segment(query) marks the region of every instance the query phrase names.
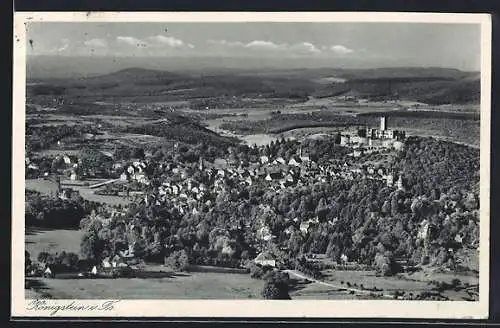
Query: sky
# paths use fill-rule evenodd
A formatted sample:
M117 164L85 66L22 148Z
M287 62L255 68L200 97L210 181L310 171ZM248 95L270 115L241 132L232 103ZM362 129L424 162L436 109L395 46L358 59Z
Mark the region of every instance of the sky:
M132 56L137 58L160 57L166 58L171 57L219 57L254 58L262 60L295 59L296 65L306 65L316 62L347 63L351 66L378 67L416 66L421 67L450 67L466 70L480 70L480 24L412 23L274 23L262 22L238 23L136 23L33 22L27 25L27 45L28 56L75 56L84 57L113 56L117 57Z

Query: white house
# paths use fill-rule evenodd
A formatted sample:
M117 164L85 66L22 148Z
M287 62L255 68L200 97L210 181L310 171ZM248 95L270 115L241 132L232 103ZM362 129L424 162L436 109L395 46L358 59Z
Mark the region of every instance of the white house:
M48 276L52 275L52 269L51 271L50 267L47 266L44 272L45 275L50 275Z
M128 176L124 170L120 176L120 180L122 181L126 181L128 180Z
M70 180L78 180L78 176L76 172L73 171L70 176Z
M300 159L292 157L289 161L288 164L292 166L300 166L301 162Z
M304 233L307 233L308 231L308 230L310 223L311 222L307 221L305 222L301 222L300 226L300 230Z
M104 268L108 268L112 267L112 263L111 265L110 260L109 258L105 258L104 260L103 258L102 265Z
M341 136L340 145L346 145L350 143L350 137L348 136Z
M276 265L276 259L268 252L260 252L262 253L258 254L256 258L254 259L254 263L264 266L268 266L275 267Z

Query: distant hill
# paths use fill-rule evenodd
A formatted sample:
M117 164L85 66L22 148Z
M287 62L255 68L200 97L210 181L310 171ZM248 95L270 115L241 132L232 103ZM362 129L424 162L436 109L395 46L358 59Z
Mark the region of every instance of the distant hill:
M99 76L77 78L39 79L27 86L28 96L59 95L81 97L153 97L167 101L220 97L252 97L298 99L305 99L309 96L324 97L347 95L379 100L406 100L434 104L461 104L478 103L480 98L480 84L479 73L446 68L390 68L368 69L296 69L263 71L259 70L242 70L208 75L165 71L132 67Z

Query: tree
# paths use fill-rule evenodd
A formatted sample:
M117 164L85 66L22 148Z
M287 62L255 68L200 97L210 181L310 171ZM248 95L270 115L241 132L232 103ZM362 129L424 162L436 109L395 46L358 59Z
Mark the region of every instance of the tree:
M30 255L31 254L27 251L25 251L25 272L27 272L30 268L32 263Z
M325 220L328 213L329 209L326 202L325 198L322 197L319 201L315 211L315 213L321 221L323 221Z
M134 149L132 153L132 158L136 158L143 159L145 157L145 153L143 148L139 147Z
M103 256L104 244L99 238L97 233L93 231L87 231L84 235L80 247L81 253L86 259L99 261Z
M175 251L168 256L165 260L164 264L172 269L176 271L187 271L187 270L189 266L189 258L185 250L180 250L182 251Z
M48 258L49 258L50 254L47 252L43 251L38 254L37 261L41 263L46 263Z
M384 276L390 276L394 275L397 271L397 266L394 260L391 252L385 252L384 254L378 253L375 257L374 262L376 269L377 273Z
M288 290L288 286L283 283L279 283L272 281L266 281L263 288L262 293L263 298L266 299L286 300L290 300L291 298L289 295Z

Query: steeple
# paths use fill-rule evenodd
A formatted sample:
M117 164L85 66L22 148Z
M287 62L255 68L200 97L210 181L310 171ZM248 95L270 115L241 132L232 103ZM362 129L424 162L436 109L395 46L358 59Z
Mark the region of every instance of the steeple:
M199 170L202 171L204 170L204 165L203 158L201 155L199 158Z

